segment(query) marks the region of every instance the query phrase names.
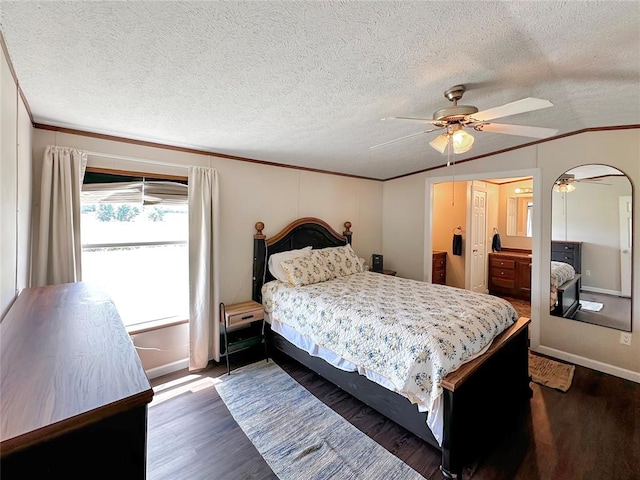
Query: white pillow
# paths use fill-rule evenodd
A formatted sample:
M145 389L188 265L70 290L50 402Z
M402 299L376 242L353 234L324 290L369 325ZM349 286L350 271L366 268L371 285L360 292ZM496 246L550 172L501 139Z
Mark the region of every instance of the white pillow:
M272 254L269 258L268 265L269 272L278 280L284 282L288 282L287 273L282 268L280 264L284 261L300 257L307 257L311 255L312 246L307 246L302 249L286 251L284 252Z

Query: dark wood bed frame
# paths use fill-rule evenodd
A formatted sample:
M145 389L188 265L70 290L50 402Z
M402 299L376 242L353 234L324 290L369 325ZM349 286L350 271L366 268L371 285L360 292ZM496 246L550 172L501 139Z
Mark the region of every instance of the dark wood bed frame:
M573 279L568 280L557 288L557 301L555 307L551 310L552 315L567 318L573 318L580 305L581 274L576 274Z
M554 249L552 243L551 260L567 263L575 269L576 274L573 279L568 280L557 288L557 301L555 307L551 309L551 314L555 316L560 316L566 318L573 318L580 306L581 272L581 259L571 256L567 256L564 252Z
M521 317L516 323L496 338L487 352L448 375L443 381L444 423L442 447L438 444L426 422L427 413L419 413L417 406L401 395L379 385L356 372L346 372L335 368L325 361L298 348L276 333L269 330L269 345L306 366L441 451L441 471L447 479L461 479L463 467L471 464L506 428L513 427L514 421L527 409L532 393L528 368L528 318ZM345 222L345 231L341 235L320 219L308 217L293 222L273 237L268 238L263 234L264 224L259 222L255 224L253 270L253 300L262 303L261 289L263 284L273 279L267 267L269 256L275 253L306 247L321 248L351 244L351 222Z

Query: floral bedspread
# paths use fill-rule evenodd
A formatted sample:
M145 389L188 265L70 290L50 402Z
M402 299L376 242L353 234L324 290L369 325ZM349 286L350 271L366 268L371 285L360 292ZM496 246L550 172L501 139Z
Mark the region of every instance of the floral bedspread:
M555 261L551 261L551 285L557 287L561 285L575 276L575 269L569 264L562 262Z
M264 309L274 319L290 326L320 345L355 364L378 374L390 381L396 390L413 402L429 410L442 392L441 379L490 345L493 338L515 322L518 316L511 304L503 299L462 289L369 272L362 272L310 285L294 287L278 281L267 282L262 288Z
M558 287L575 276L575 270L573 266L564 262L551 261L551 273L550 308L553 309L557 302L557 291Z

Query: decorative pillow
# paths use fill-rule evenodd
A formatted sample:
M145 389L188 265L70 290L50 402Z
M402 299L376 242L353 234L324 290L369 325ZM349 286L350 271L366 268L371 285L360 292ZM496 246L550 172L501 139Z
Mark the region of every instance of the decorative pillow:
M301 249L293 250L272 254L269 258L268 264L269 272L278 280L286 283L288 280L286 272L281 268L281 262L300 257L307 257L311 255L312 247L308 246Z
M286 273L288 281L292 286L302 286L325 281L334 278L326 266L321 256L313 254L318 251L314 251L307 257L299 257L284 261L280 264L282 268Z
M363 264L361 260L353 250L350 244L344 246L332 247L316 250L313 252L322 258L333 278L363 272Z
M368 269L368 265L366 263L366 259L360 257L359 260L361 265L362 271L367 271Z

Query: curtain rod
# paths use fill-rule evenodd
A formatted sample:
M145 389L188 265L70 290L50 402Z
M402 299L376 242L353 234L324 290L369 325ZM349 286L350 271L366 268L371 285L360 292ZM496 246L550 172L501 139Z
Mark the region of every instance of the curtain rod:
M120 160L131 161L135 162L152 164L183 168L187 169L191 165L187 165L175 163L160 161L151 160L133 157L117 155L83 150L90 156L109 158Z

